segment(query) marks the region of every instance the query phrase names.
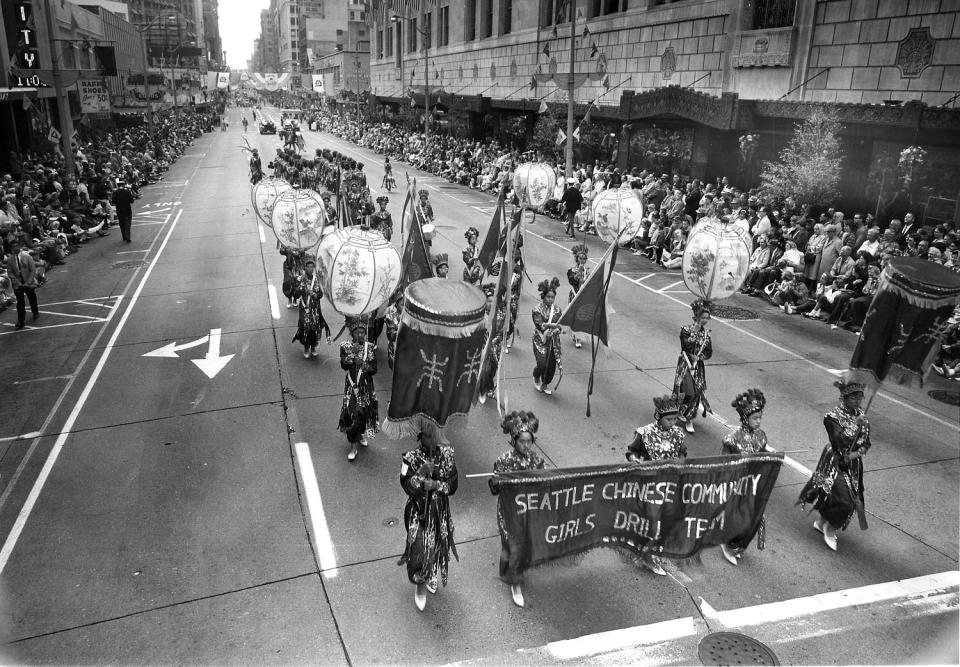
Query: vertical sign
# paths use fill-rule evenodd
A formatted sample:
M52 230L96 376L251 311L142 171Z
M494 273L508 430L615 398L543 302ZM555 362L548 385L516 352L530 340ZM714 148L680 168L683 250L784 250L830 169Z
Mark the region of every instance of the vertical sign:
M40 57L35 26L36 19L31 0L20 0L14 3L14 36L11 63L12 70L26 70L18 74L11 71L9 86L14 87L28 87L32 88L45 87L38 75L27 71L41 69Z

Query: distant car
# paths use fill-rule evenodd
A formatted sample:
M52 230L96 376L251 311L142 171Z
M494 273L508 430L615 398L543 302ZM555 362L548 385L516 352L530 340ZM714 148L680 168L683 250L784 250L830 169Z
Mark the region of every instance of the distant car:
M261 135L272 134L276 134L277 130L275 124L269 121L267 121L260 124L259 131Z

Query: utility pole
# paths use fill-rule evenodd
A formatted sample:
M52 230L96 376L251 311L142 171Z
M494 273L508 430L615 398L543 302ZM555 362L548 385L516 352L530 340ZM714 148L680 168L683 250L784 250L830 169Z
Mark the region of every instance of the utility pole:
M47 0L44 4L44 10L46 17L47 38L50 46L53 79L61 133L60 142L65 162L65 169L68 175L74 175L75 163L71 141L74 130L69 104L69 97L63 86L62 73L59 61L59 42L56 38L55 27L56 22L53 13L55 9L53 0Z
M356 90L355 102L356 106L356 121L359 132L360 128L360 77L360 62L359 53L355 50L354 55Z
M149 135L152 139L154 135L154 123L151 91L149 77L149 61L145 33L147 26L142 28L138 28L140 34L143 58L143 71L145 92L147 105L146 116L148 127Z
M418 26L417 30L420 34L424 42L425 80L425 147L429 146L430 134L430 127L432 116L430 112L430 99L429 62L429 33Z
M571 30L570 35L570 56L568 86L567 126L566 135L565 166L566 178L573 177L574 110L575 66L576 22L577 5L576 0L571 0L570 10L571 14L570 21Z

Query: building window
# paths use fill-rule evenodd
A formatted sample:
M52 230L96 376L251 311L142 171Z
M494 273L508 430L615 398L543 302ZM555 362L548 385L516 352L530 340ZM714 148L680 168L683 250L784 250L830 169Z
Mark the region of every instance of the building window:
M438 42L438 46L447 46L449 43L449 7L446 6L439 9Z
M754 8L753 29L766 29L788 27L793 26L796 0L757 0Z
M383 31L379 29L376 33L377 57L378 59L382 59L384 56Z
M499 33L502 35L511 33L512 28L512 8L513 4L512 0L500 0L500 29Z
M423 34L421 35L424 49L430 49L432 46L432 12L426 12L423 16Z
M476 0L465 0L464 13L464 41L472 41L476 39Z
M384 31L385 51L386 58L392 57L394 52L393 47L393 31L391 27L387 27Z
M409 26L407 36L407 52L416 52L417 48L417 38L418 32L417 23L417 19L414 18L409 21Z
M481 38L488 38L492 36L493 32L493 0L481 0Z
M402 24L398 23L396 26L396 34L395 65L398 68L402 68L402 45L403 41L402 36L403 31Z

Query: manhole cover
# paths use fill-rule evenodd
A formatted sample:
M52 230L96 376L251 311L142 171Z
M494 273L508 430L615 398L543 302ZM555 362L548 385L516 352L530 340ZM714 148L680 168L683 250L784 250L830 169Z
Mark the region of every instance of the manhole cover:
M388 517L382 521L382 525L386 527L393 527L399 523L399 519L395 517Z
M144 261L135 260L131 261L127 261L114 263L110 268L117 269L134 269L144 265Z
M544 238L554 241L563 242L582 242L577 238L573 238L566 235L544 235Z
M758 314L754 311L741 307L717 304L714 304L712 315L719 318L731 320L747 320L758 319Z
M700 642L698 648L698 655L703 665L780 665L772 650L762 643L748 636L733 632L717 632L706 635Z
M932 390L927 393L930 397L938 401L949 405L960 406L960 392L943 390Z

